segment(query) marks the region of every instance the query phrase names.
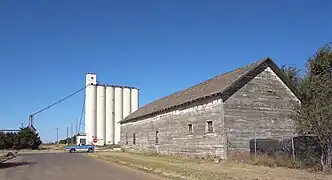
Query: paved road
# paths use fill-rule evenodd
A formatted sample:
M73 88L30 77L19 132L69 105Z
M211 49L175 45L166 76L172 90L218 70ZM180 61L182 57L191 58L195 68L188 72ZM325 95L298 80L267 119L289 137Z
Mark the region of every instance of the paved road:
M151 180L155 179L160 180L161 178L114 164L109 163L86 156L84 154L72 153L74 154L66 153L26 153L20 155L4 164L0 164L0 180Z

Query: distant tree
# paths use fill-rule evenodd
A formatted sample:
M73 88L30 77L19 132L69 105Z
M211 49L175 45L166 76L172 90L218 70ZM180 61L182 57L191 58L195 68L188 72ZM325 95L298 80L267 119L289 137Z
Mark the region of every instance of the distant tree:
M38 149L42 142L40 139L39 135L28 127L24 128L20 128L22 129L18 132L19 143L20 149Z
M12 149L19 144L19 142L18 138L17 133L9 132L8 131L5 135L4 141L4 145L5 149Z
M5 149L5 133L4 132L0 132L0 149Z
M67 139L63 139L59 141L59 144L67 144L68 140Z
M304 79L304 75L301 74L301 69L295 66L289 65L285 65L281 67L281 69L292 84L298 91L300 91L299 93L301 93L301 89L302 89Z
M76 135L72 136L74 137L69 137L65 139L60 140L59 143L60 144L68 144L66 143L71 144L76 144Z
M11 132L3 133L5 132L0 132L0 149L38 149L42 142L39 137L38 133L36 133L28 127L25 128L21 128L19 132L17 133Z
M297 82L302 78L298 76L300 72L302 70L298 68L298 67L290 65L283 65L281 68L281 69L293 84L299 83Z
M331 75L332 61L332 48L331 44L327 44L318 50L314 56L307 61L307 67L306 74L301 81L301 88L297 88L300 90L302 103L295 106L292 118L294 121L297 132L304 135L311 134L318 136L320 146L323 149L321 157L321 163L323 170L331 169L332 159L332 79ZM292 81L297 81L295 77ZM289 76L293 78L293 75Z

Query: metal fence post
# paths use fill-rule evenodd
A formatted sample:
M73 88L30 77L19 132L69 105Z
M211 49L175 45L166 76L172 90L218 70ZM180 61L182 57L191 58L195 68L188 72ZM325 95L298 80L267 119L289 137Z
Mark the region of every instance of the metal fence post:
M294 142L294 138L292 135L292 155L294 162L295 160L295 147Z
M256 129L255 127L254 134L255 132L254 139L254 146L255 150L254 148L255 156L256 158L257 154L257 142L256 138L257 140L256 135Z

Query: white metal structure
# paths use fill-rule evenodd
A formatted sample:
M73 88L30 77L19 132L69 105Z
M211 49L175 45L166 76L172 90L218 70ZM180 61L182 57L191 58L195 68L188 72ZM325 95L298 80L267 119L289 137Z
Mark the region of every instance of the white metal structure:
M96 134L96 107L97 109L96 102L96 94L97 96L96 87L96 74L92 73L88 73L87 75L86 73L86 82L87 88L86 86L85 101L85 132L87 136L87 143L92 143L93 138Z
M139 105L139 91L138 89L132 88L131 91L131 113L132 113L138 109Z
M106 98L106 88L105 86L97 85L97 133L96 131L97 136L97 140L98 140L96 144L97 145L103 146L105 144L106 128Z
M88 85L86 89L85 106L85 124L86 144L94 144L102 146L106 144L117 144L120 142L121 130L119 122L120 121L131 113L137 110L139 106L139 90L135 88L123 86L107 85L103 85L97 84L96 78L96 74L92 73L88 73L86 76L86 85ZM96 136L97 141L96 143L92 143Z
M128 116L131 112L131 89L127 88L123 88L123 117L121 118L124 118Z
M114 87L108 86L106 88L106 138L106 144L113 144L114 142Z
M120 142L120 134L121 136L120 130L121 130L119 121L121 121L123 116L123 101L122 94L123 91L121 87L115 87L115 104L114 102L115 109L114 114L115 112L115 119L114 138L114 143L117 144Z

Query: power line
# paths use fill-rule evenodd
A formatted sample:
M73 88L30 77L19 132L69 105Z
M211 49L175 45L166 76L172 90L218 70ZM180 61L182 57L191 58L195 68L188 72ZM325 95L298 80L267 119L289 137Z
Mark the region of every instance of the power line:
M42 112L48 109L61 102L67 99L76 94L85 89L88 85L86 85L86 86L82 88L67 96L52 104L32 114L29 116L33 116Z
M30 114L29 119L29 126L33 126L33 116L42 112L52 107L73 96L85 89L86 89L87 86L92 85L94 84L89 84L84 87L67 96L48 106L32 114Z

